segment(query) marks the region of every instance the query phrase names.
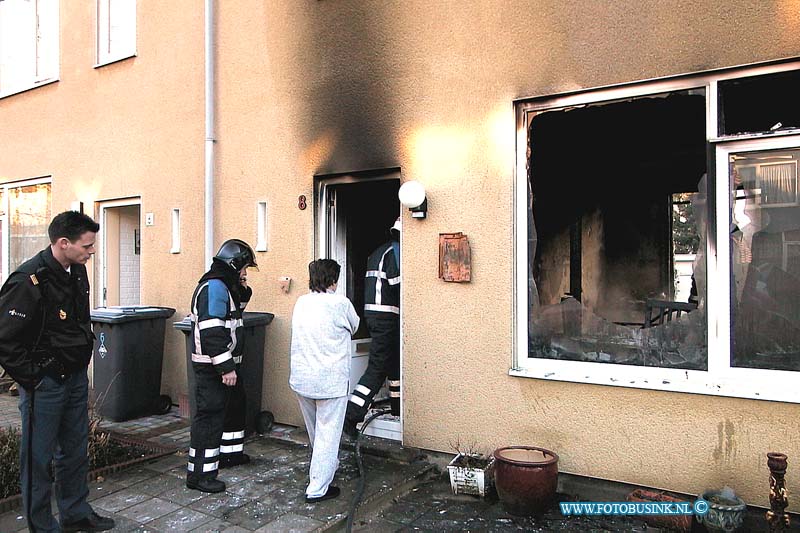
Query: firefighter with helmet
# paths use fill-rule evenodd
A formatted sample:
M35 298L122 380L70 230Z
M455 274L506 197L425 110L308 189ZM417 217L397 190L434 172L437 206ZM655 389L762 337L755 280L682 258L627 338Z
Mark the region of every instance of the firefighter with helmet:
M213 259L210 270L201 277L192 297L191 306L192 338L193 342L191 358L195 381L196 413L192 420L188 468L186 486L191 489L212 493L225 491L225 483L217 478L218 469L248 463L251 459L243 451L245 424L245 393L241 378L238 374L243 352L241 340L242 313L252 294L252 290L247 284L247 268L257 268L253 249L245 242L238 239L231 239L224 242Z
M391 412L395 416L400 416L400 246L399 241L401 224L399 216L390 229L390 240L378 247L368 258L364 294L365 299L364 314L371 337L371 341L367 368L352 392L347 409L344 426L345 433L352 438L357 436L356 425L363 420L376 394L388 378Z

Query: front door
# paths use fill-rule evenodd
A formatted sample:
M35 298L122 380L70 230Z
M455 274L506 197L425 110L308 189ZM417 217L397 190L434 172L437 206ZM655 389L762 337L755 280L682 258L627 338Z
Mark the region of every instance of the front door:
M317 257L334 259L341 265L341 271L337 292L349 298L362 319L352 343L350 389L357 384L367 365L370 339L364 315L364 282L368 255L389 239L389 229L400 213L400 206L397 194L400 184L400 173L396 171L317 178L318 235L317 244ZM402 441L402 421L387 415L373 421L366 430L366 434ZM376 396L376 400L388 398L388 390L386 387Z
M132 306L140 304L140 238L141 232L139 199L128 199L100 203L100 232L98 236L100 263L98 283L100 290L96 291L95 301L100 307L117 306Z

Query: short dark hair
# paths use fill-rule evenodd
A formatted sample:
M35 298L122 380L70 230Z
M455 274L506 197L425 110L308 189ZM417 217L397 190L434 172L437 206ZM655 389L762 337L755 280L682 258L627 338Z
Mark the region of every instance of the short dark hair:
M73 242L79 239L84 233L89 232L98 233L100 225L87 215L76 211L65 211L55 216L48 227L48 233L51 243L55 243L59 239L64 237Z
M309 263L309 287L311 291L323 293L332 285L338 281L341 267L335 260L329 259L319 259Z

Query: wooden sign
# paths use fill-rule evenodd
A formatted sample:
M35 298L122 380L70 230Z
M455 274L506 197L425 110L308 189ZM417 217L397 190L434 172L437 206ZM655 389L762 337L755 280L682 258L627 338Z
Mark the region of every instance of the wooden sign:
M450 282L467 282L471 281L471 251L467 235L459 232L457 233L445 233L439 234L439 277L445 281Z

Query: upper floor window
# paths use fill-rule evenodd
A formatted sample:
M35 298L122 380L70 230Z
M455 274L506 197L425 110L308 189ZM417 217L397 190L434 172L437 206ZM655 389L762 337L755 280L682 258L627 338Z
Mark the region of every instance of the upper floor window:
M23 91L58 79L59 71L59 0L1 0L0 5L0 97Z
M97 0L97 64L101 65L134 56L136 52L136 0Z

